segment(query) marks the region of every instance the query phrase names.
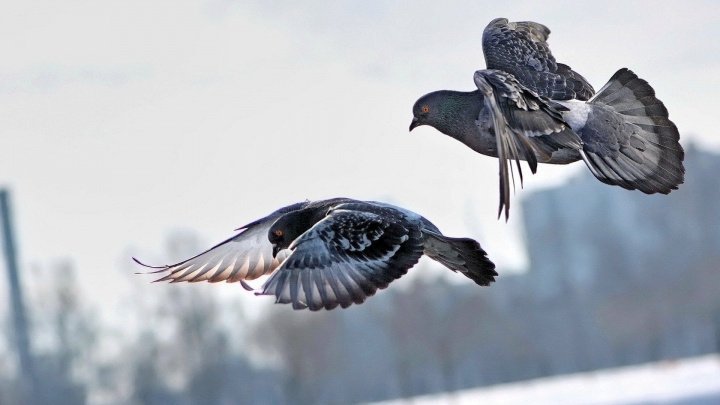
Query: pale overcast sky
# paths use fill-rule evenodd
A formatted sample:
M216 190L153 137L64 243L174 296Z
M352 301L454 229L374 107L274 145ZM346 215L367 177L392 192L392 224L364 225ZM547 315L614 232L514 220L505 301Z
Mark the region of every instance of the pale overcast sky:
M715 1L662 2L532 1L299 2L271 1L86 1L4 1L0 7L0 185L12 188L21 263L25 266L70 257L76 264L85 290L98 299L111 299L126 278L130 253L157 260L167 234L178 229L194 229L208 245L228 237L234 228L291 202L339 196L390 201L424 214L449 235L477 237L501 268L523 268L527 263L520 234L521 210L514 205L509 224L497 220L497 163L426 126L408 134L412 103L421 95L437 89L473 90L472 73L483 66L481 31L495 17L542 22L553 30L549 41L556 57L584 75L598 89L620 67L628 67L650 82L680 130L683 140L720 150L720 140L714 126L720 70L720 8ZM526 177L526 188L516 194L516 203L534 189L558 183L586 168L580 163L565 167L541 166L537 175Z

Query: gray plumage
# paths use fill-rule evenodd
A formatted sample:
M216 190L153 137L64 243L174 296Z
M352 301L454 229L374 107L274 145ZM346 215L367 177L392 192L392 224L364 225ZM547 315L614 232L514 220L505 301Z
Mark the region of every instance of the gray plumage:
M564 121L561 114L535 93L519 84L513 75L505 72L493 70L484 70L475 72L474 80L482 96L483 107L475 125L484 128L494 128L497 155L500 164L499 181L500 198L499 213L504 209L508 218L510 205L509 160L515 160L521 184L523 180L520 159L527 161L532 172L536 173L538 160L548 163L552 158L552 153L562 148L569 149L581 149L581 142L579 138Z
M655 97L655 92L645 80L639 78L629 69L624 68L615 73L608 83L582 109L587 109L587 117L584 124L580 122L576 124L569 120L583 141L582 157L596 178L607 184L617 185L630 190L636 189L648 194L657 193L667 194L684 182L684 151L679 142L679 132L674 123L669 119L667 110L663 103ZM578 110L571 106L568 113Z
M291 303L294 309L308 308L314 311L358 304L407 272L425 254L454 271L460 272L479 285L489 285L497 274L485 252L475 240L467 238L452 238L444 236L435 225L416 213L384 203L359 201L345 198L293 204L240 228L240 233L194 257L172 265L162 266L147 266L136 260L140 265L157 269L149 273L162 273L161 281L180 282L217 281L240 282L249 289L244 280L250 280L266 275L271 275L256 294L261 295L274 295L277 303Z
M520 63L524 61L548 61L551 55L545 41L549 29L537 23L509 23L503 19L495 19L486 30L498 30L497 25L521 27L510 32L524 33L523 38L536 38L535 43L545 46L527 47L520 40L496 41L492 54L515 56L506 58L488 57L488 48L484 47L488 61L504 60L511 71L488 69L475 72L474 81L478 91L462 92L443 90L427 94L415 102L410 130L421 125L429 125L462 142L479 153L499 158L500 196L498 216L504 211L507 220L510 206L510 180L514 175L508 160L515 160L521 184L523 179L519 160L526 160L534 174L538 163L566 164L582 159L601 182L649 193L668 193L684 181L683 150L679 143L679 131L669 119L667 110L647 82L639 78L628 69L620 69L599 92L587 101L565 98L571 93L565 92L560 99L551 99L541 94L555 94L555 82L536 80L538 63ZM501 50L503 45L513 47L519 43L519 49ZM571 89L569 80L559 88ZM593 93L587 85L582 96Z
M567 100L572 99L587 100L594 94L594 90L584 77L574 71L567 65L557 62L551 52L547 42L550 31L546 26L535 22L510 22L505 18L497 18L490 22L483 32L482 43L487 69L492 69L504 71L514 75L519 82L541 96L556 100Z

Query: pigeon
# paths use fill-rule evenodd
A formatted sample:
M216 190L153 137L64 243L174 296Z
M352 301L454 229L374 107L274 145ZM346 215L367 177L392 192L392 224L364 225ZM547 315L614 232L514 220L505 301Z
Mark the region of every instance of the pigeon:
M264 275L270 275L256 295L274 295L276 303L290 303L294 309L327 310L361 303L394 280L405 274L424 254L455 272L461 273L479 285L486 286L495 280L495 266L477 241L469 238L455 238L444 236L436 226L423 217L411 211L385 203L360 201L347 198L334 198L325 200L300 202L279 209L265 217L238 228L238 234L195 256L175 264L163 266L148 266L133 257L138 264L155 270L142 274L163 273L162 277L154 281L185 282L240 282L247 290L253 290L244 280L252 280Z
M515 160L521 186L523 181L520 159L526 161L532 173L536 172L538 163L565 164L583 160L595 177L604 183L650 194L657 193L667 194L684 182L683 149L679 142L679 130L669 118L667 110L650 85L627 68L622 68L596 93L583 77L568 66L555 61L546 42L550 31L543 25L532 22L510 22L506 19L494 19L483 33L483 48L488 68L476 71L473 78L477 90L466 92L443 90L430 93L418 99L414 105L410 131L421 125L429 125L463 143L478 153L498 158L500 199L497 217L505 213L505 219L509 219L510 199L510 180L514 181L513 167L508 162Z

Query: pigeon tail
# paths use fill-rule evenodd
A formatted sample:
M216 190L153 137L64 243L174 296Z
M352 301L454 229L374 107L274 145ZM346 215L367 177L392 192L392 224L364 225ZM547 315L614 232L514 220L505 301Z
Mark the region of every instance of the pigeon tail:
M455 238L449 237L436 233L425 230L422 232L425 235L424 252L427 256L439 262L454 272L460 272L464 275L472 280L477 284L482 286L486 286L495 281L495 277L499 274L495 271L495 264L487 258L487 253L483 250L478 242L469 238Z
M588 103L587 122L578 131L584 143L582 157L595 177L606 184L617 185L630 190L636 189L648 194L658 193L667 194L683 183L685 170L683 165L684 151L679 142L679 133L677 127L668 117L668 112L663 103L655 97L655 93L651 85L626 68L617 71L608 82Z

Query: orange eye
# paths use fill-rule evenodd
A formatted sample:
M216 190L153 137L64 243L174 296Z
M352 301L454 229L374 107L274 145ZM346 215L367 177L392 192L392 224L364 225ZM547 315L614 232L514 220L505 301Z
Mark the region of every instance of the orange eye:
M422 113L429 113L430 109L428 105L423 105L421 108Z
M283 235L283 231L279 229L278 229L274 231L274 234L278 237L282 237Z

